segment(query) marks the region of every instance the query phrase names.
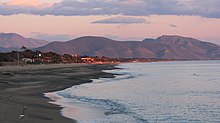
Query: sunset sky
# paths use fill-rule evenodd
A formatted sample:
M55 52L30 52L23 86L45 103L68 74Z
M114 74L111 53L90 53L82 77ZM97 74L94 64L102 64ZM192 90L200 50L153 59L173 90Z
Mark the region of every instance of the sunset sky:
M0 0L0 32L14 32L22 35L26 37L40 38L52 41L57 40L63 40L63 41L82 36L88 35L99 36L103 36L119 40L142 40L146 38L156 38L162 35L178 35L195 38L220 44L220 0Z

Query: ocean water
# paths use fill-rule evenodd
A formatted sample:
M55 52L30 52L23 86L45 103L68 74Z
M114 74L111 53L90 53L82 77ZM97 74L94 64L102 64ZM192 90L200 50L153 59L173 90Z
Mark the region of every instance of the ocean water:
M104 71L107 72L121 74L116 76L116 78L104 79L103 78L95 80L91 83L79 85L57 92L47 94L50 98L54 99L56 104L63 106L62 114L67 117L77 120L80 123L156 123L154 122L171 123L220 123L220 61L181 61L177 62L132 63L118 65L120 69L108 71Z

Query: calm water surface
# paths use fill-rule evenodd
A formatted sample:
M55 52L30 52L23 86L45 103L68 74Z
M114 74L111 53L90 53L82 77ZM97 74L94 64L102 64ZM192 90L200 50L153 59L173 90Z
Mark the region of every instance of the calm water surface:
M79 85L59 92L54 93L63 98L62 99L59 104L69 108L64 109L62 113L66 116L77 120L82 123L101 123L105 122L110 123L149 123L159 122L166 123L205 123L209 122L216 123L220 123L220 61L187 61L183 62L169 62L147 63L120 64L118 67L124 69L119 69L105 72L121 74L115 78L107 79L100 79L96 80L92 83ZM85 118L84 115L88 115ZM82 113L77 113L77 111Z

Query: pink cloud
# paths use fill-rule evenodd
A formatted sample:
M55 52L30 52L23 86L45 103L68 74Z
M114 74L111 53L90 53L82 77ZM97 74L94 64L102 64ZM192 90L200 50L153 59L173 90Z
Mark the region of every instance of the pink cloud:
M7 5L18 6L31 7L29 6L38 7L47 7L51 6L56 2L58 1L56 0L52 1L54 2L49 2L38 0L11 0L5 4Z
M12 0L7 3L9 5L22 6L39 6L42 4L38 1L40 0Z

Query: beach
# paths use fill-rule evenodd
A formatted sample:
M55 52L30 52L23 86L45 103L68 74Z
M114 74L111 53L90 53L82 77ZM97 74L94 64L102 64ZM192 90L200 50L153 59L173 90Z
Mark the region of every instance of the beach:
M106 78L114 77L114 75L109 73L105 73L101 70L107 70L114 69L114 65L98 65L76 64L52 64L48 65L37 65L15 66L4 66L0 67L0 119L1 123L37 123L75 123L76 121L66 118L61 115L61 111L62 107L49 103L50 99L44 96L44 93L57 91L65 89L79 84L91 82L91 79Z

